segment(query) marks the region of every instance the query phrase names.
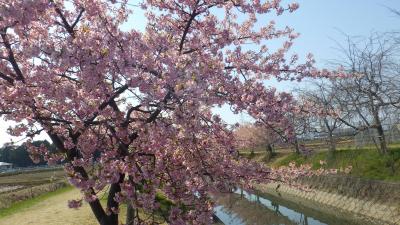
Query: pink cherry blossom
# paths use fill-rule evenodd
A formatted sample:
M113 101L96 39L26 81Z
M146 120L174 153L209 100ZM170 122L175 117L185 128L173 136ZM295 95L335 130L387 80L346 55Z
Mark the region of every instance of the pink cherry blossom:
M82 206L82 200L69 200L68 203L68 207L70 208L74 208L76 209Z
M255 182L284 181L311 173L308 166L271 169L250 161L237 159L237 141L234 137L232 128L212 112L212 107L226 105L235 113L248 113L260 125L277 127L289 139L294 133L287 117L288 113L299 113L299 107L290 94L277 92L275 88L268 88L263 84L273 78L280 80L301 80L305 77L327 77L341 74L314 69L312 54L305 63L298 62L298 56L287 54L298 35L291 27L278 28L274 21L264 23L257 18L271 11L279 15L298 9L296 2L284 7L279 0L267 1L212 1L191 0L169 1L145 0L139 4L147 19L145 30L139 30L136 26L140 21L126 24L127 19L135 10L128 1L84 0L65 1L61 0L5 0L0 4L0 110L4 119L18 122L9 132L14 135L29 134L30 138L42 132L46 132L58 150L51 153L41 147L29 147L32 157L37 160L42 157L51 163L63 161L70 183L80 189L100 224L118 224L119 203L129 200L134 207L140 207L151 214L158 205L154 193L161 191L178 206L191 205L190 210L182 210L177 206L171 210L168 222L172 224L206 224L210 222L213 207L208 195L211 191L229 191L238 186L250 189ZM96 195L104 190L109 190L107 203L103 206ZM283 45L273 51L267 44L274 39L282 40ZM81 206L81 200L71 200L68 205L74 208Z

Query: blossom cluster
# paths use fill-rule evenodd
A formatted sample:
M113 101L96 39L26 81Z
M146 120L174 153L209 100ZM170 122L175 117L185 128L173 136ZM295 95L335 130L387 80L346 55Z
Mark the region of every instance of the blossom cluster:
M140 5L148 20L144 30L136 29L134 21L130 29L126 29L126 22L133 11L128 1L88 0L57 1L47 0L7 0L0 4L0 110L4 118L19 123L9 133L17 135L29 132L31 137L42 132L46 132L58 150L54 154L41 147L29 147L34 159L42 157L53 163L63 160L69 181L82 191L84 199L88 201L98 220L116 224L120 203L127 202L151 212L157 209L156 192L160 190L175 204L168 219L170 224L185 224L188 220L195 224L209 224L213 207L207 193L214 190L230 190L236 186L279 179L285 180L304 174L308 168L271 170L249 161L238 160L235 139L231 128L217 115L213 114L212 107L228 105L234 113L246 112L257 121L275 127L283 126L287 136L292 134L286 112L296 112L296 106L291 95L265 87L264 82L270 79L300 80L304 77L332 76L331 72L315 70L311 55L304 64L299 63L296 55L288 57L288 52L298 34L288 27L281 29L272 22L259 26L256 21L263 14L274 12L279 15L297 10L298 4L283 5L280 0L262 1L187 0L175 1L144 0ZM107 204L104 209L98 198L98 192L109 190ZM282 40L282 46L274 50L268 48L268 40ZM82 201L74 200L69 202L70 207L79 207ZM245 48L250 43L254 48Z

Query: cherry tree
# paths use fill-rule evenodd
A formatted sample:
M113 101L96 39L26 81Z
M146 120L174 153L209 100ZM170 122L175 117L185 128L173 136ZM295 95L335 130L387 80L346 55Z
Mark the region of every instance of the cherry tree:
M242 124L237 128L236 128L234 132L236 140L240 146L237 147L251 150L252 154L256 148L261 148L266 150L266 156L269 160L273 155L273 145L282 142L284 138L280 137L276 131L269 129L261 124L261 126L254 125L247 123L246 124Z
M301 174L302 170L272 170L250 162L235 159L235 143L231 128L217 115L213 114L211 108L227 104L235 113L246 112L257 121L279 124L286 121L284 113L295 109L291 95L264 87L263 81L270 79L300 79L305 76L328 76L328 72L314 70L312 55L304 64L298 64L296 55L286 55L298 34L289 27L278 29L273 21L267 22L261 26L256 22L260 15L271 13L279 15L297 10L297 3L282 5L279 0L268 1L218 0L146 0L137 5L143 10L148 21L144 30L137 29L134 22L128 30L120 28L134 12L128 1L102 0L1 0L0 8L0 111L4 119L17 122L9 132L14 136L27 135L29 144L34 136L45 132L58 150L54 153L42 147L29 146L32 159L45 158L50 164L63 161L70 183L81 190L83 198L69 201L70 207L79 207L84 199L90 206L99 224L118 225L119 205L128 202L128 208L140 208L150 213L157 209L156 192L161 191L174 203L167 221L172 224L210 224L213 206L208 192L228 190L237 186L251 187L251 183L285 178ZM266 45L270 39L281 39L282 47L272 50ZM108 192L106 205L102 205L98 197L104 191ZM129 217L128 224L142 221L137 214Z

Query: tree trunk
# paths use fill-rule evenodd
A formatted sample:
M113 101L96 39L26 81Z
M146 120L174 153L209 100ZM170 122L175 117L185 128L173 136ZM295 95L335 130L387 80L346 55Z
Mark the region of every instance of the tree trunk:
M268 143L266 146L266 155L268 159L271 159L273 155L273 149L272 144Z
M378 111L377 111L375 112L374 113L374 118L376 126L376 131L377 129L379 143L380 151L383 154L387 154L388 152L387 146L386 139L384 132L384 130L379 117Z
M332 152L336 151L336 146L335 139L334 139L332 131L329 131L328 137L329 135L329 148L330 152Z
M126 223L126 225L134 225L135 223L134 218L135 220L135 210L131 202L128 202L127 205Z
M295 149L295 153L300 154L300 148L297 137L295 137L294 145Z
M383 128L381 124L379 124L377 128L378 136L378 138L380 146L381 153L386 154L388 153L387 145L386 143L386 139Z
M271 156L273 153L273 149L272 144L267 144L266 148L267 154L268 152Z
M126 174L120 174L119 182L111 184L110 191L109 189L109 194L107 200L107 208L110 210L114 208L114 209L118 210L119 208L119 203L115 201L114 197L115 197L117 193L121 192L120 182L121 184L124 179L125 175ZM107 217L107 225L118 225L118 214L113 212L110 212L112 213L108 216Z
M118 225L118 219L116 222L112 217L108 216L104 216L106 217L103 217L100 223L100 225Z

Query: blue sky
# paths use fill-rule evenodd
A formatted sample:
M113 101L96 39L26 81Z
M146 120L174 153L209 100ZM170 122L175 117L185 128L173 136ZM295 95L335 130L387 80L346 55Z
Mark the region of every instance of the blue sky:
M316 60L316 66L320 68L329 68L329 60L337 59L341 55L336 48L338 43L343 43L345 40L345 35L356 36L367 36L374 32L387 32L400 30L400 17L391 12L388 8L391 8L400 10L400 0L301 0L297 1L300 5L299 9L293 13L273 18L277 23L277 25L284 26L288 25L301 35L295 42L292 48L293 52L298 53L300 57L312 53ZM221 114L225 121L229 123L242 122L250 120L246 115L234 115L227 107L223 107L214 111ZM277 82L272 80L266 82L266 86L273 86L282 91L289 91L295 87L304 85L304 83L292 82Z
M349 35L357 35L366 36L373 32L382 32L399 30L400 18L389 11L387 7L400 10L400 0L301 0L299 9L291 15L279 18L278 22L289 24L301 35L294 46L294 50L300 54L308 52L312 52L317 59L319 65L324 65L324 61L330 59L335 58L338 52L331 48L335 46L334 40L343 42L343 36L342 32Z
M279 26L284 26L289 25L301 34L293 46L293 51L303 56L309 53L313 53L317 61L317 67L327 67L327 61L338 57L338 51L334 49L336 41L340 43L344 41L343 33L354 36L367 36L373 32L381 32L396 31L400 30L400 16L396 16L387 9L387 7L400 10L400 0L298 0L300 7L296 12L273 18ZM223 108L215 111L220 113L225 121L229 123L239 122L247 119L246 115L234 115L230 113L228 108ZM136 12L126 25L144 28L145 21L142 13ZM301 85L297 83L278 83L274 81L270 81L265 84L269 86L275 86L279 90L288 91L295 86ZM5 132L7 128L10 124L0 120L0 146L4 143L9 141L10 137ZM265 21L259 20L260 23Z

